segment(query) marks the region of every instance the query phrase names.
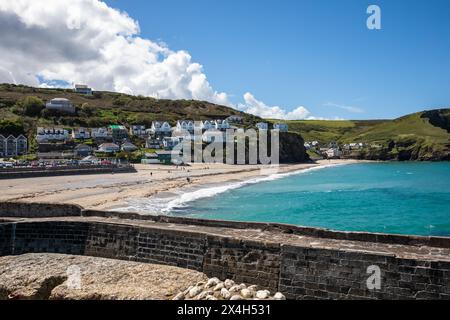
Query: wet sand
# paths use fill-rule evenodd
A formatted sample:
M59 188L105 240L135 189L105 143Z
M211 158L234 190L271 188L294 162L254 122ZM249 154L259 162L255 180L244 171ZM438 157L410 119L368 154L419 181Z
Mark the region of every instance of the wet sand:
M277 173L284 173L302 170L314 167L346 163L357 163L362 161L352 160L322 160L315 163L310 163L286 165L280 165L277 169L256 165L249 165L243 166L219 164L195 164L185 167L180 167L160 165L136 165L137 173L69 176L44 177L21 179L8 179L0 181L0 201L11 201L78 204L85 208L101 210L113 209L126 205L128 200L138 198L147 198L163 192L172 192L185 188L200 187L204 185L217 184L239 180L245 180Z

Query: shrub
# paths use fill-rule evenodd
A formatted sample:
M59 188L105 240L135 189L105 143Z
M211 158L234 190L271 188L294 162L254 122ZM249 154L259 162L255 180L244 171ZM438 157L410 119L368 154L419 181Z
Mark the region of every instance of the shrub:
M4 120L0 120L0 134L7 135L11 134L15 136L17 136L21 134L24 134L24 128L22 123L18 121Z
M41 112L44 108L44 104L42 100L37 97L31 96L29 96L24 99L21 103L24 110L25 115L32 117L34 117L39 116Z

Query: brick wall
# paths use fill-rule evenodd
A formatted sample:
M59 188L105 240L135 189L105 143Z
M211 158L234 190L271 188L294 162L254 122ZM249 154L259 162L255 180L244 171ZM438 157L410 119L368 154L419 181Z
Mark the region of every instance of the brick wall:
M232 279L239 283L244 283L257 284L271 290L277 290L280 265L280 250L279 245L271 245L256 241L243 241L226 237L208 236L203 267L203 271L210 277L214 276L223 279Z
M450 299L450 262L434 262L409 259L401 259L388 255L350 252L297 247L291 246L282 246L281 253L282 264L280 274L279 290L291 299ZM367 274L368 267L374 265L379 266L381 273L381 290L368 290L366 282L370 274Z
M14 246L13 254L36 253L42 252L70 254L79 255L83 255L88 231L90 227L88 223L52 221L48 222L24 222L16 223L15 232L11 235L15 238L11 240Z

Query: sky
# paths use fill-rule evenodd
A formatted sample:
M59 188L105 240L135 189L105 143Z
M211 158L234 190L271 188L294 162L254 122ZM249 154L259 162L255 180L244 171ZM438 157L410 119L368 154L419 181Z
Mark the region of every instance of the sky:
M408 113L450 106L450 0L385 1L345 0L149 0L72 0L22 0L16 1L0 0L0 43L0 82L13 82L44 86L81 82L89 84L99 90L112 90L161 98L199 99L227 105L261 116L285 119L357 119L394 118ZM377 4L381 10L381 30L369 30L366 25L368 5Z

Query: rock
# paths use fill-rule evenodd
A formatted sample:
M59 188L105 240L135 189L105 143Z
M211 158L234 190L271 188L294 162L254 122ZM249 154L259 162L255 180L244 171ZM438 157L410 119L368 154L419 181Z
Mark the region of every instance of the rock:
M195 283L208 281L206 275L200 272L176 267L162 265L85 256L79 256L45 253L35 253L15 256L0 256L0 300L9 298L40 300L44 299L57 300L161 300L172 299L178 295L177 299L181 299L183 293L185 299L188 292L184 293L188 287ZM81 283L77 284L76 277L69 278L69 275L76 275L76 271L80 271Z
M199 294L203 290L199 287L196 286L192 288L189 292L188 297L193 298Z
M229 289L236 284L235 283L233 280L228 279L227 278L224 282L225 287L228 289Z
M214 292L210 290L208 291L204 291L200 293L197 297L198 300L203 300L207 298L205 297L212 295L213 293Z
M274 295L273 299L274 298L276 300L286 300L286 298L282 293L278 292Z
M213 291L220 291L223 287L224 289L224 284L225 283L221 282L219 283L214 287Z
M240 291L241 290L238 285L235 285L233 286L228 290L232 293L235 293Z
M185 298L185 294L182 292L178 293L172 300L184 300Z
M219 300L217 298L211 295L208 295L205 300Z
M186 297L188 295L190 291L194 286L189 286L183 293Z
M261 299L267 299L269 297L270 293L268 290L260 290L256 292L256 298Z
M229 299L232 300L242 300L242 297L239 295L234 295Z
M258 287L257 285L252 285L247 288L248 289L255 292L257 291Z
M231 294L226 288L222 288L221 291L221 297L226 300L229 300L231 296Z
M220 281L219 279L214 277L214 278L209 279L205 285L205 288L209 288L214 287L221 282Z
M240 290L245 289L247 288L246 284L242 283L238 286Z
M240 295L245 299L249 299L253 297L253 292L250 290L246 288L240 291Z

